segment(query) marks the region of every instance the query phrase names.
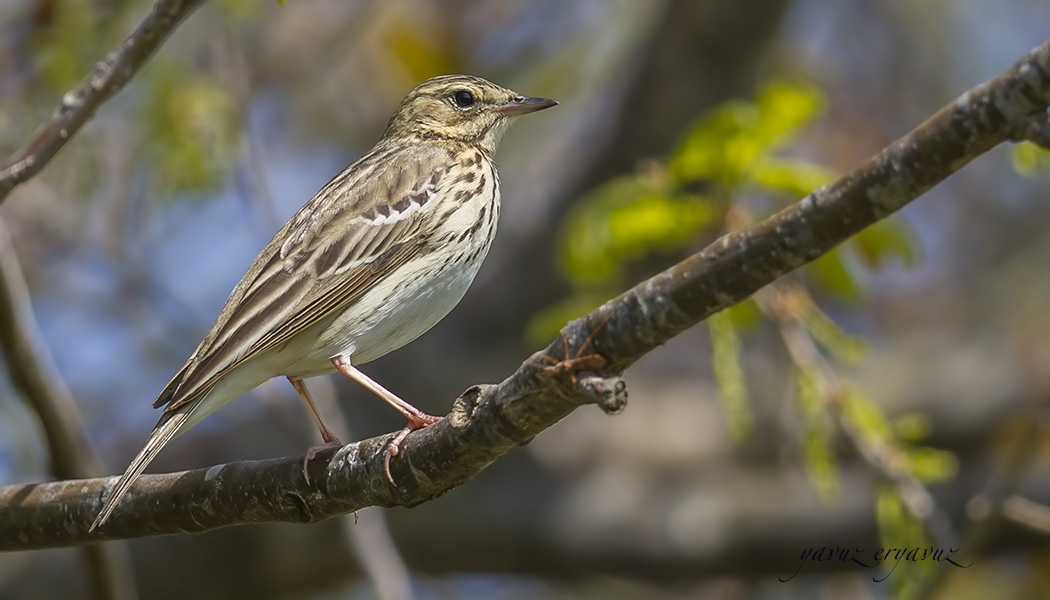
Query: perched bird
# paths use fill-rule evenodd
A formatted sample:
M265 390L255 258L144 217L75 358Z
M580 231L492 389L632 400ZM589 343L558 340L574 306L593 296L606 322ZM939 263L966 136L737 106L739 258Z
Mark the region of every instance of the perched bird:
M208 334L153 404L165 409L148 440L117 483L90 529L104 524L132 484L166 444L221 406L276 376L286 376L308 408L325 444L338 444L312 402L303 379L339 370L405 414L409 423L386 449L384 469L390 479L389 461L408 432L438 421L382 387L356 368L409 343L435 325L461 300L487 253L495 234L500 205L499 181L492 155L511 118L557 105L552 99L525 97L481 78L464 75L447 75L426 80L410 92L396 110L379 142L364 156L330 181L279 230L238 283Z

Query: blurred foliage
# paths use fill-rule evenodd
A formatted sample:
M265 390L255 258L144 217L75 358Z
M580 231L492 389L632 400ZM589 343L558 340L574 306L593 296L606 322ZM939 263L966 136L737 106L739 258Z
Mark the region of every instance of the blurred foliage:
M955 475L958 469L957 457L948 452L925 446L912 446L897 434L900 428L889 421L879 407L859 389L852 389L843 399L843 415L846 420L868 444L883 449L883 453L893 458L894 467L898 469L905 475L924 483L938 483L949 479ZM911 441L918 441L926 437L917 428L911 431ZM916 415L907 415L904 420L905 426L909 423L916 423Z
M782 156L825 108L824 94L810 86L774 81L763 87L752 101L730 101L696 120L666 161L646 164L638 173L613 179L585 195L568 216L561 231L560 265L575 292L567 299L535 315L527 334L537 344L552 338L563 323L589 311L625 287L630 270L654 255L672 256L693 251L716 236L744 226L832 181L835 173L820 164ZM799 450L819 500L831 503L840 498L836 445L842 431L851 442L893 462L878 466L926 484L952 478L958 468L953 454L915 444L929 433L928 421L911 414L894 424L863 392L829 374L835 363L852 364L864 358L865 342L844 332L813 299L823 295L839 301L856 302L865 298L860 272L898 263L908 266L918 259L910 231L897 221L883 220L801 270L790 282L708 319L714 373L730 433L739 440L753 431L746 375L741 363L741 334L766 321L812 339L817 357L794 355L796 402L802 425ZM894 487L879 490L877 517L883 541L889 546L918 545L926 540L921 522L909 513ZM744 208L744 201L762 198L761 209ZM899 586L914 585L914 577L898 576Z
M223 182L236 156L241 133L240 110L228 87L204 74L215 71L205 68L186 68L162 55L153 59L136 79L132 93L121 94L121 102L130 104L138 114L136 125L141 125L143 133L135 158L144 170L153 172L156 180L150 183L151 190L178 193L213 190ZM31 47L39 85L27 88L27 93L39 95L42 107L50 107L55 93L63 93L72 88L110 51L126 36L129 25L141 17L142 3L118 3L102 7L86 2L65 3L32 29ZM247 4L228 0L219 4L226 17L244 19L257 12ZM75 176L97 178L98 168L82 168ZM97 179L79 182L78 190L94 189ZM87 159L98 160L98 151L88 146ZM81 133L81 137L91 137L94 133L90 128ZM28 96L25 101L31 105L36 99ZM76 146L65 153L79 151Z
M64 91L74 86L92 69L95 61L106 54L125 33L125 25L115 5L108 11L100 11L90 2L70 2L63 5L61 10L55 10L47 26L34 31L32 46L42 79L46 86L54 90Z
M740 338L730 316L724 312L712 316L707 320L712 346L712 360L715 377L721 392L720 396L722 407L726 414L730 433L736 440L749 437L753 430L753 420L749 409L748 392L740 360Z
M739 193L753 188L785 193L793 197L803 196L834 178L833 172L818 165L804 161L785 159L775 155L798 137L799 131L823 111L825 104L823 94L814 87L775 81L760 89L754 101L730 101L698 120L685 135L682 142L672 155L669 166L677 182L703 181L713 182L727 192Z
M919 591L921 582L932 574L939 564L933 559L921 560L909 560L907 551L920 552L924 549L930 549L932 545L925 532L922 523L909 512L897 492L891 485L879 486L876 495L876 513L881 547L887 551L885 557L881 562L883 576L876 576L876 581L887 582L897 598L914 598Z
M584 287L620 280L626 263L646 256L653 252L678 250L694 239L698 230L716 224L720 214L709 198L676 190L666 172L653 170L641 176L617 178L587 195L568 218L567 228L573 233L562 237L562 266L574 283Z
M1050 151L1030 142L1024 142L1013 146L1011 158L1014 169L1020 174L1026 176L1035 176L1041 173L1046 173L1050 172Z
M859 338L850 335L840 328L811 298L809 294L797 289L786 291L792 318L796 319L808 335L824 349L832 357L843 363L856 363L864 357L866 350L866 343Z
M834 425L821 387L822 377L815 369L800 366L796 368L795 382L796 386L796 400L803 425L801 444L802 457L819 500L827 504L836 502L840 496L840 489L837 473L837 463L832 443L834 430Z
M161 62L148 72L148 98L143 107L143 123L146 129L146 146L148 150L143 159L154 167L158 186L170 192L179 193L213 189L221 184L236 155L235 151L240 139L240 113L236 101L222 85L204 76L187 72L171 62Z
M417 9L406 3L396 7L391 13L389 22L383 26L383 37L386 49L399 67L405 70L410 81L420 81L440 74L457 72L464 61L455 38L449 39L449 32L443 27L443 23L430 19L421 19Z
M582 290L568 297L536 315L528 322L525 333L526 339L533 341L537 345L554 337L567 322L565 315L579 316L589 313L617 294L619 290L610 285L603 287L593 287ZM555 332L554 336L550 335L551 330Z
M628 268L655 254L671 256L694 250L717 234L725 232L732 199L758 196L779 198L783 203L795 201L835 178L832 170L808 161L780 156L820 114L826 105L823 94L812 86L775 81L764 86L752 101L733 100L700 117L686 132L666 163L649 163L638 173L615 178L586 194L565 219L560 237L560 267L573 287L575 300L559 303L537 314L527 330L529 341L538 345L554 336L561 325L598 305L581 299L597 297L596 291L623 290ZM851 239L848 243L803 268L816 290L843 300L858 301L863 294L856 272L859 267L878 268L896 260L909 265L916 259L910 232L897 221L883 221Z

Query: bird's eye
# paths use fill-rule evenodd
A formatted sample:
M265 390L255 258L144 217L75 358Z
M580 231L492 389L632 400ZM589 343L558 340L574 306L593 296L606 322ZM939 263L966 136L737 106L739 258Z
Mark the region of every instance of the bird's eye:
M465 90L461 90L454 93L452 97L453 102L460 108L468 108L474 105L475 99L471 92Z

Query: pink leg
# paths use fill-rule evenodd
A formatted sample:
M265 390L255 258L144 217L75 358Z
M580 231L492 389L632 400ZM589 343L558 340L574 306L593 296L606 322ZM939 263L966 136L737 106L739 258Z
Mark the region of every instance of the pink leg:
M304 382L297 378L289 377L287 378L303 401L316 424L320 433L324 444L312 446L307 450L303 463L303 472L307 482L309 485L308 463L316 456L319 451L335 446L342 446L342 442L332 434L325 424L319 412L313 402Z
M331 359L337 369L381 398L401 413L408 419L408 423L392 440L385 450L384 461L384 470L388 480L393 484L393 479L390 469L390 459L399 452L399 448L404 439L412 431L422 428L439 421L441 417L436 417L423 412L384 388L351 364L350 356L338 356Z

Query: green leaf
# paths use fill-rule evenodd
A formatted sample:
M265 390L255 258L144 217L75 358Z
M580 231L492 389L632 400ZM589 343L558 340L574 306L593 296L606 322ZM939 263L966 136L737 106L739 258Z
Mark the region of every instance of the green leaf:
M160 63L152 72L150 98L145 107L145 123L148 129L147 140L160 186L175 192L190 192L211 189L217 186L226 172L231 167L240 132L240 115L235 101L223 87L214 81L188 73L170 63Z
M1014 146L1011 155L1011 161L1014 168L1019 174L1030 177L1037 175L1041 172L1046 172L1050 171L1050 151L1030 142L1024 142Z
M862 435L878 440L882 444L895 444L892 426L882 410L859 390L852 388L844 395L843 402L844 415Z
M752 183L763 189L773 192L784 193L794 198L802 198L814 190L834 180L837 175L835 171L807 161L773 158L757 159L748 172Z
M876 516L881 548L891 553L881 560L882 573L893 590L892 598L916 598L922 581L931 575L940 564L934 560L919 560L920 553L931 545L922 524L907 510L896 489L888 485L879 486L876 497ZM913 552L910 559L906 552Z
M932 422L928 415L917 413L910 413L897 417L893 422L894 430L898 439L907 442L916 442L928 437L932 430Z
M878 222L866 228L852 238L849 242L863 264L869 268L876 269L883 267L891 261L895 260L906 266L912 266L917 261L914 235L901 220L894 219L887 219Z
M922 523L915 519L904 504L895 488L889 485L881 485L877 491L876 504L876 516L880 534L880 540L885 548L910 548L921 547L929 545ZM912 562L908 566L915 566L919 562Z
M712 347L712 360L715 377L719 387L722 407L725 412L730 432L734 439L741 440L751 435L753 431L753 420L750 408L746 380L740 362L740 340L731 319L724 311L711 316L707 321Z
M742 179L745 166L755 159L763 149L756 136L748 135L755 126L758 119L757 111L754 106L743 102L726 104L708 114L691 127L679 148L673 153L670 163L671 172L679 181L712 180L731 188Z
M754 179L753 169L768 154L790 141L800 128L809 122L822 111L825 103L823 94L816 87L773 81L759 91L754 102L742 101L729 102L703 116L692 125L671 157L670 169L677 181L712 180L731 190L740 184ZM765 177L773 179L770 172ZM782 173L779 180L785 181Z
M723 311L735 327L741 330L749 330L755 328L760 323L763 318L762 313L755 302L749 298Z
M820 374L808 368L798 368L796 372L796 399L804 425L801 445L803 460L818 498L822 503L831 504L838 500L841 494L837 472L837 463L832 446L832 426L826 408L826 403L819 386Z
M546 345L554 338L558 336L561 329L568 322L591 312L615 294L614 290L603 288L585 291L580 291L566 299L542 310L531 317L525 328L525 340L532 346Z
M677 249L694 240L702 227L713 222L718 213L709 201L699 196L668 195L665 186L635 177L621 177L608 182L587 196L570 214L563 229L561 247L562 268L577 285L601 285L618 280L625 263L644 256L653 251Z
M799 315L799 321L812 337L839 360L848 363L858 362L866 352L866 345L863 340L849 335L844 331L813 302L807 302Z
M826 98L822 91L814 86L798 83L791 83L781 80L774 80L767 84L759 93L756 102L761 119L761 131L765 134L769 148L776 148L790 140L802 128L823 112L826 106Z
M953 477L958 472L958 461L955 455L949 452L929 447L918 447L905 450L905 455L908 460L909 473L918 480L928 483L935 483L945 481Z
M843 262L841 247L822 256L806 266L806 270L815 285L824 291L832 294L844 301L856 302L861 299L861 291L853 275Z
M40 65L43 78L52 89L65 90L71 88L90 71L94 61L108 50L113 42L112 30L121 25L120 14L103 16L103 11L98 10L92 2L71 2L63 4L60 10L53 11L54 21L42 30L33 32L31 43L35 53L35 60ZM110 10L118 10L112 6Z

